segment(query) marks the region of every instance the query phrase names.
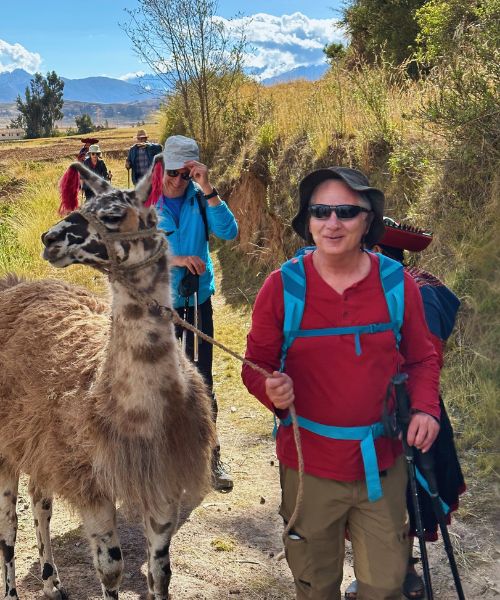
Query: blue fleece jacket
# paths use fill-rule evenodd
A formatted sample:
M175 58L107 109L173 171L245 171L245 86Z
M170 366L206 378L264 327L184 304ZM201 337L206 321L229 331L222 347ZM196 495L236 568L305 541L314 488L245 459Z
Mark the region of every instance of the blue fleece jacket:
M199 283L198 304L205 302L215 291L215 284L213 266L209 252L209 244L206 239L204 224L195 195L199 188L191 180L185 192L185 200L181 208L178 227L172 213L160 197L156 206L159 218L159 227L172 234L167 237L171 254L177 256L196 255L206 263L206 271L200 276ZM217 237L226 240L234 239L238 231L237 223L227 204L223 201L218 205L213 207L209 205L202 195L202 201L205 205L209 232ZM186 272L186 267L172 267L171 272L171 282L173 306L179 308L184 306L184 298L178 294L179 283ZM190 298L190 305L193 306L193 298Z

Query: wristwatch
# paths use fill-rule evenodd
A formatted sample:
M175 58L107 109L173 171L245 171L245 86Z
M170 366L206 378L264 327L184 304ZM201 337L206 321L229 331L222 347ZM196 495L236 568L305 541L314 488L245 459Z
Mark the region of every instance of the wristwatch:
M219 194L216 188L214 186L213 189L211 193L209 194L204 195L204 199L208 200L212 198L217 197Z

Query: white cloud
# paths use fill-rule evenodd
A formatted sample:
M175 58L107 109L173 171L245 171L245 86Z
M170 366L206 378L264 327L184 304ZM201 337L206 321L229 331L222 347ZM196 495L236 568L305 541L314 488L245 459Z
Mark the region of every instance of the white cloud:
M245 56L245 64L248 68L257 70L259 79L265 79L290 71L295 68L304 64L298 63L295 55L291 52L272 49L258 48L256 52Z
M261 13L231 20L220 18L229 29L234 31L243 30L251 51L246 56L246 66L255 68L260 70L259 77L263 79L283 73L297 67L318 65L326 62L322 47L334 41L346 43L346 37L337 19L312 19L297 11L295 14L278 16Z
M17 68L21 68L30 73L34 73L39 70L42 60L40 54L28 51L28 50L18 43L10 44L5 41L0 39L0 72L8 71L12 71Z
M140 77L143 77L145 74L145 72L141 70L134 72L127 73L117 78L124 81L126 81Z

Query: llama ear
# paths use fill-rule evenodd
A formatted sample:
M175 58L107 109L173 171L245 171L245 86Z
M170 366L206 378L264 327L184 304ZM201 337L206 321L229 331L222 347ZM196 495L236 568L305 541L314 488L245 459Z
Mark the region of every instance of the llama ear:
M70 169L75 169L79 174L81 178L84 182L96 195L100 195L111 192L114 188L108 181L102 178L89 169L81 162L75 162L70 165Z
M161 154L156 156L152 167L144 177L140 180L135 189L135 194L138 201L148 207L155 205L162 192L164 169L163 157Z

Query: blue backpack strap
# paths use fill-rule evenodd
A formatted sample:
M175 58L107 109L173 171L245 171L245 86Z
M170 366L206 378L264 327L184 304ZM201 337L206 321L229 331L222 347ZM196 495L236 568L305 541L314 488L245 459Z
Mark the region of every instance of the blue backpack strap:
M295 338L294 333L300 329L305 304L306 282L305 271L303 261L303 256L299 256L288 261L281 266L281 275L283 284L284 302L283 345L282 345L280 370L283 371L287 353Z
M402 264L381 254L377 253L379 260L379 272L382 285L396 341L396 347L399 348L401 337L401 329L404 317L404 270Z
M296 252L294 256L296 257L301 256L303 256L316 250L316 246L304 246L306 247L299 248Z

